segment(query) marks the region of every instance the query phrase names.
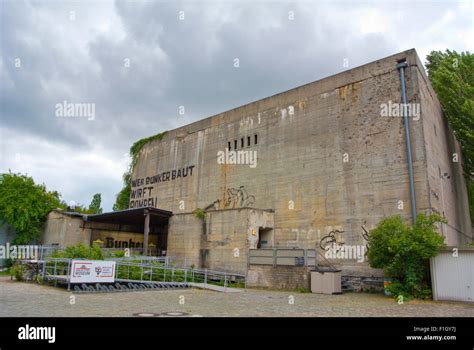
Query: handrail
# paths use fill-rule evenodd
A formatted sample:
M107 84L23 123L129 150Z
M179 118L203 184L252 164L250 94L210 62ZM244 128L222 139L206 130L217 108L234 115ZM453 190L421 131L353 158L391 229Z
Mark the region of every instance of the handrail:
M272 248L267 248L249 249L248 252L249 264L254 264L249 262L251 258L262 258L271 259L272 263L259 263L256 265L273 265L274 267L278 265L287 265L285 264L279 264L278 260L284 259L288 259L301 258L304 260L303 266L315 266L318 253L315 249L299 248L295 248L291 247L287 248L279 247L274 247ZM278 252L284 252L282 251L296 252L301 254L283 255L279 255ZM272 252L272 254L263 254L264 252ZM314 264L309 262L314 259ZM260 255L259 252L263 252ZM302 266L300 265L295 265L296 266Z

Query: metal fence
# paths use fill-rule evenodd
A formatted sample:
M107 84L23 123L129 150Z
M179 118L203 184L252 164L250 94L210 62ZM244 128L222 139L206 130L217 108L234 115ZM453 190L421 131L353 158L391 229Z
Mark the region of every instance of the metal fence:
M58 283L69 283L72 259L58 258L48 258L39 262L41 270L41 276L44 281L50 281L54 282L55 287Z
M56 252L65 250L65 247L48 245L42 245L38 247L38 256L35 258L38 260L43 260L52 256ZM143 255L143 248L129 248L128 255L133 258L138 256L149 257L149 258L160 257L156 253L159 251L155 248L149 248L149 255ZM113 258L116 253L120 252L124 253L124 248L101 248L104 255L108 258Z
M144 282L175 283L192 283L198 285L214 285L223 287L224 289L229 287L246 288L246 275L231 272L194 268L194 265L188 265L188 261L185 257L133 255L125 257L116 257L110 254L115 250L101 248L105 254L104 260L116 261L115 279L119 281ZM35 265L34 279L38 276L44 280L52 282L56 285L59 283L66 284L70 287L70 280L72 260L82 260L84 259L56 258L52 257L55 252L64 251L64 247L43 245L38 247L38 251L37 255L34 259L22 261L22 264Z
M160 256L162 251L155 247L154 248L150 247L148 249L147 254L143 255L144 249L144 248L107 248L101 247L101 249L104 253L108 255L112 255L116 253L117 252L123 252L127 249L128 249L128 253L132 256L136 255L153 256Z
M246 288L246 276L242 274L231 273L206 269L195 269L187 267L178 267L171 265L169 257L139 257L137 258L118 258L110 259L116 261L115 278L116 282L151 282L188 284L201 285L203 286L210 285L220 286L224 288ZM41 262L41 275L43 280L52 282L56 286L58 283L67 284L69 289L71 284L70 280L72 260L82 260L79 259L47 258Z
M206 269L196 269L143 263L133 263L122 261L116 263L116 280L121 281L159 282L182 282L207 285L208 284L220 286L226 288L246 288L246 276L241 274L217 271Z
M261 265L282 266L315 266L316 260L316 253L315 249L291 248L263 248L261 249L249 249L248 261L249 265Z
M37 260L43 260L51 256L54 252L59 251L64 249L58 246L49 246L43 245L38 247L38 255Z
M105 260L114 261L124 263L128 262L130 263L149 264L169 266L171 263L171 257L167 257L149 256L135 255L137 256L121 257L107 257L103 259Z

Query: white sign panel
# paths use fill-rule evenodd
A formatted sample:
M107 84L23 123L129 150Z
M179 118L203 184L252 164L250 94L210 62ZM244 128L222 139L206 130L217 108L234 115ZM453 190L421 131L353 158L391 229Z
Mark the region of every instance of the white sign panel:
M105 283L114 282L115 266L116 263L113 261L108 261L92 260L88 261L84 260L73 260L72 264L70 280L71 283L92 283L103 282Z

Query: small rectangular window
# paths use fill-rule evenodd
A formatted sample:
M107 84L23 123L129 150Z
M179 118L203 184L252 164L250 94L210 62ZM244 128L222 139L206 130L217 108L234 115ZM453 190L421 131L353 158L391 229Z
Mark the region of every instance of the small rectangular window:
M234 149L237 149L237 140L234 140Z
M258 137L256 133L254 136L254 143L255 145L258 144Z
M244 146L244 138L241 138L241 148L244 148L245 144Z
M228 150L231 150L231 142L228 142Z
M249 135L247 138L247 146L250 147L251 142L251 138Z

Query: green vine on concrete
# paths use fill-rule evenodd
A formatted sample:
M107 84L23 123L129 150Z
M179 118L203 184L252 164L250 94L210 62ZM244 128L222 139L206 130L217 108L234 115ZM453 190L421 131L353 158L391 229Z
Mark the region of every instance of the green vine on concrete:
M204 220L206 216L206 212L202 209L200 208L196 208L193 213L196 218Z
M139 140L134 143L130 148L129 152L131 159L131 163L128 170L123 174L123 186L122 190L118 193L116 197L116 201L113 207L114 211L124 210L129 208L129 204L131 189L131 181L132 175L138 161L139 155L144 146L152 142L157 140L161 140L167 132L167 131L148 137Z
M131 147L129 152L132 159L129 172L132 173L135 168L138 158L139 155L144 146L149 143L157 140L161 140L167 132L168 131L164 131L164 132L145 138L139 140L134 143Z

